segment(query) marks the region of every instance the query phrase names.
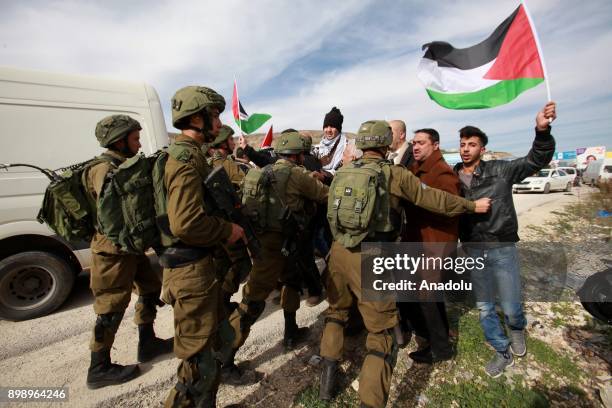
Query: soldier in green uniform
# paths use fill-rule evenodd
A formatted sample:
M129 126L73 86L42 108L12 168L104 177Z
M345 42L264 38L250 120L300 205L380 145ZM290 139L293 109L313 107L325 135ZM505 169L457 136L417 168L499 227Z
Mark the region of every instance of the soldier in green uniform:
M250 257L246 247L242 241L239 241L234 244L217 250L214 257L214 261L218 276L224 276L222 287L222 296L225 307L231 313L237 304L230 302L231 296L238 291L240 283L244 281L248 275L252 265ZM226 125L222 125L218 135L213 142L208 145L209 163L215 168L221 166L224 168L237 192L239 192L240 186L245 176L245 174L236 163L231 156L235 146L232 137L234 133L233 129Z
M225 108L225 99L209 87L188 86L177 91L172 100L172 115L173 125L182 132L168 149L168 157L165 167L163 183L165 188L169 231L169 236L162 237L165 249L159 260L164 266L162 299L173 306L175 331L174 350L177 358L181 359L177 372L178 381L167 397L165 407L214 407L220 376L220 366L216 351L221 348L222 337L220 319L224 314L221 298L220 283L216 275L212 256L215 248L220 245L230 245L244 238L244 231L240 226L206 214L204 181L211 169L201 149L203 144L216 137L221 126L219 115Z
M92 389L125 382L139 375L138 365L123 366L111 363L110 352L116 333L130 300L133 286L139 296L135 309L134 321L138 326L139 337L137 358L141 362L146 362L159 355L172 352L172 340L164 341L155 337L153 326L161 289L161 278L152 268L146 255L135 255L123 253L104 234L96 233L91 240L92 264L90 275L90 286L94 296L94 310L97 315L93 335L90 342L91 362L87 377L87 386ZM91 202L95 203L101 192L107 173L127 159L134 156L140 148L139 133L141 126L136 120L126 115L113 115L103 119L96 125L95 134L102 148L109 149L98 158L98 163L88 168L84 175L85 188L91 198Z
M394 300L371 302L362 300L361 286L360 243L364 241L394 241L399 231L399 200L407 200L427 210L451 216L467 212L487 212L490 200L485 198L474 202L431 188L425 188L417 177L407 170L384 160L388 147L392 141L392 130L386 121L370 121L362 124L356 138L356 147L364 151L363 157L339 169L330 188L328 204L328 218L334 239L331 250L327 288L329 307L326 313L326 322L321 341L321 355L324 359L321 377L319 397L323 400L332 399L338 362L342 356L345 324L348 320L350 309L355 298L368 332L366 343L367 352L359 377L359 393L362 407L384 407L387 401L392 373L397 353L398 343L394 329L398 322L398 315ZM378 177L379 185L374 189L369 189L368 183L372 176ZM360 195L364 192L370 194L365 201ZM357 214L367 214L372 211L371 219Z
M323 202L327 199L328 187L312 177L308 171L301 166L305 147L304 140L297 131L280 133L273 148L280 159L262 170L252 169L247 175L243 184L243 201L258 231L258 237L262 247L261 259L255 259L248 280L242 291L242 301L230 317L230 322L236 334L231 359L226 365L233 365L233 356L249 335L250 329L264 310L266 298L275 288L279 279L282 283L281 302L285 319L284 346L292 349L297 342L304 338L305 331L298 328L296 322L296 312L299 307L300 295L299 279L295 282L294 276L286 276L286 265L289 257L283 255L284 250L292 253L290 241L296 238L286 231L291 223L299 224L303 222L305 203L308 201ZM285 221L280 221L284 214L289 214L288 209L291 214ZM267 176L268 184L262 182ZM258 207L258 203L265 207Z

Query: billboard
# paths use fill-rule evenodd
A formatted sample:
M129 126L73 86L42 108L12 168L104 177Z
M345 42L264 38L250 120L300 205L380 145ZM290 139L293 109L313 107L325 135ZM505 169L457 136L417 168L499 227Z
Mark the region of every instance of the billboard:
M577 168L582 169L586 168L591 161L598 160L605 158L606 152L605 146L599 146L595 147L578 148L576 149L577 157Z
M555 160L569 160L576 159L577 157L577 152L573 150L574 151L555 152L554 159Z

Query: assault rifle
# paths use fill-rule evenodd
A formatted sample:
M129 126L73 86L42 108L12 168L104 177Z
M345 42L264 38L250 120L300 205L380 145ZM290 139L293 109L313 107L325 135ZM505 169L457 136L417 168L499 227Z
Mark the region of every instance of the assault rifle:
M259 259L261 255L261 246L256 236L252 225L248 218L243 212L243 208L242 203L231 182L224 168L220 165L210 173L204 182L206 189L206 200L211 208L213 214L217 213L223 218L231 222L239 225L243 228L247 241L247 246L252 257Z

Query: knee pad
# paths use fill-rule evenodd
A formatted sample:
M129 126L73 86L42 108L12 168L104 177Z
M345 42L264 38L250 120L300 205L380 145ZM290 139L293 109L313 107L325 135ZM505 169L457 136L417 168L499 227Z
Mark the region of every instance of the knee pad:
M391 368L395 367L399 346L393 329L388 330L384 330L381 334L385 337L386 340L391 340L391 349L388 353L384 353L380 351L376 350L367 349L366 355L372 355L379 358L383 359Z
M117 312L113 313L98 315L95 323L94 332L95 341L100 342L104 341L104 335L106 331L111 331L114 335L117 331L124 314L123 312Z
M216 398L220 373L220 366L213 353L211 347L207 347L188 359L189 363L196 366L196 370L199 378L196 380L181 382L180 378L175 387L177 394L173 402L173 407L183 407L188 401L196 406L200 407L214 407Z

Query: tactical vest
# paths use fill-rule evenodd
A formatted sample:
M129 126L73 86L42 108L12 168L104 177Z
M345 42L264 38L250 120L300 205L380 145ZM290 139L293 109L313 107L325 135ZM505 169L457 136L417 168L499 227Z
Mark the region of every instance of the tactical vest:
M192 158L191 144L184 142L178 141L169 146L166 154L159 157L153 170L153 177L155 192L155 206L158 223L160 227L161 243L162 247L170 247L179 243L181 241L170 233L168 222L167 201L167 190L164 181L164 176L166 163L169 156L178 161L188 164ZM195 167L203 182L212 169L205 160L203 168Z
M253 223L258 232L269 231L283 232L283 226L281 222L281 218L286 205L286 189L291 170L295 166L284 161L278 161L263 168L255 168L250 170L246 175L242 183L241 189L242 193L242 202L245 208L246 213Z
M92 167L103 162L108 162L116 166L120 162L107 154L102 155L85 162L71 166L59 176L57 180L51 182L45 191L42 205L37 217L39 223L45 223L57 234L69 242L90 241L96 231L96 205L86 188L86 179L87 171Z
M124 252L134 254L141 254L150 248L158 248L161 244L160 232L156 224L155 189L153 174L157 162L163 156L168 156L165 152L159 151L148 157L141 153L128 159L114 170L108 173L102 190L97 203L97 218L99 231Z
M364 239L390 241L397 232L395 221L395 211L391 208L390 189L390 162L382 160L378 162L366 162L362 160L357 160L341 167L336 173L329 190L327 215L333 238L346 248L353 248L359 245Z

